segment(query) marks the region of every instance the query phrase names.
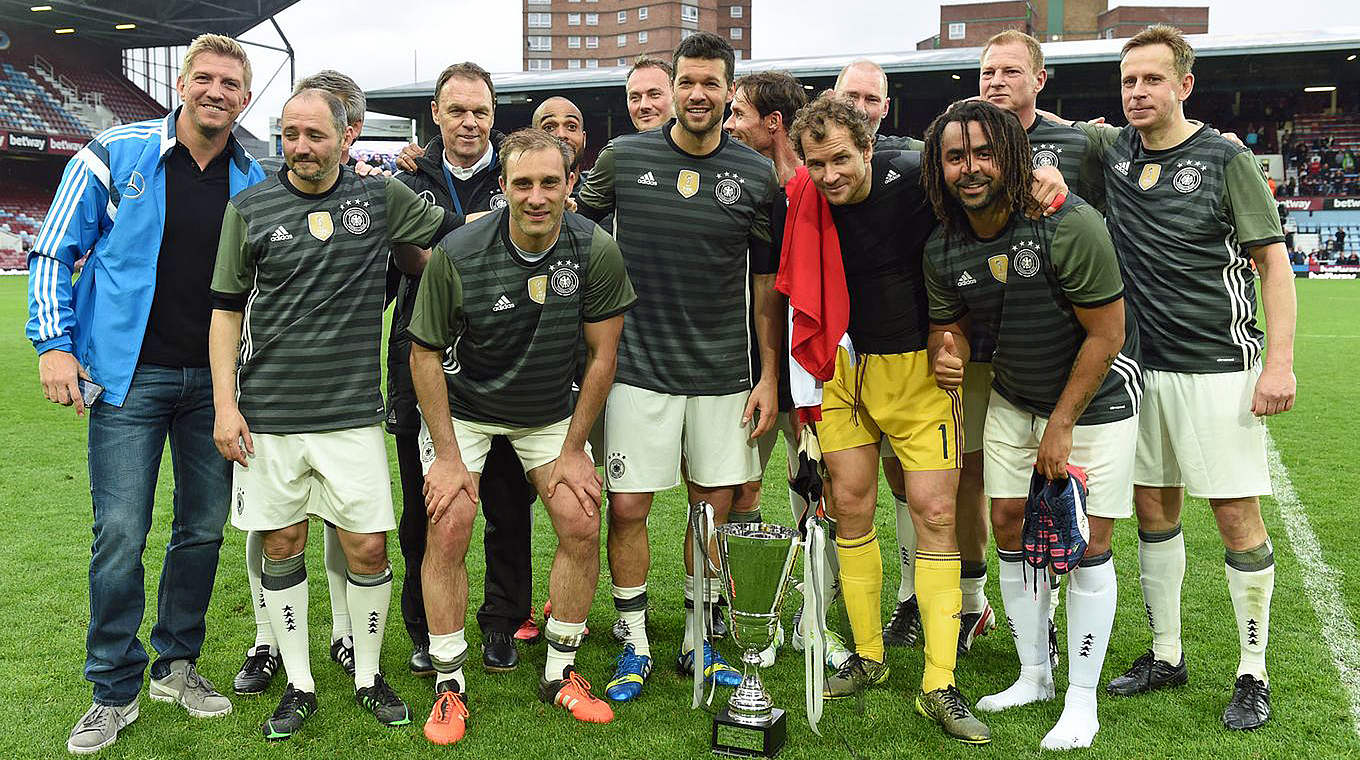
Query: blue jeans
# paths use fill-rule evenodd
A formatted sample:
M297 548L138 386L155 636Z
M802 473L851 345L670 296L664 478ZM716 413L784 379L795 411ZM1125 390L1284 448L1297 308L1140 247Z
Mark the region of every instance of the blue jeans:
M206 368L176 368L139 364L122 408L99 401L89 411L88 458L94 517L90 586L90 609L85 676L92 684L96 703L119 706L131 702L139 693L149 656L137 636L145 610L143 554L153 517L153 506L162 453L168 435L175 481L172 528L159 585L156 622L150 640L158 655L152 669L153 678L165 675L170 661L197 659L205 636L205 616L214 582L231 493L231 466L216 450L212 436L214 420L210 371Z

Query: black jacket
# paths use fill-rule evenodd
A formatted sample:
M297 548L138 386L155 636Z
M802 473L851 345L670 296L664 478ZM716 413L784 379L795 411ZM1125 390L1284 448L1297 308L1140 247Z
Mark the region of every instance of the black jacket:
M420 421L409 365L409 338L406 333L420 277L402 274L396 285L394 309L389 339L388 362L388 384L386 425L389 432L411 434L419 431ZM425 155L416 160L417 170L411 173L402 172L395 175L418 195L451 212L456 210L444 172L442 138L437 135L425 147ZM504 138L502 133L493 130L490 136L493 152L492 163L465 181L452 178L464 214L492 210L507 205L499 186L499 147Z

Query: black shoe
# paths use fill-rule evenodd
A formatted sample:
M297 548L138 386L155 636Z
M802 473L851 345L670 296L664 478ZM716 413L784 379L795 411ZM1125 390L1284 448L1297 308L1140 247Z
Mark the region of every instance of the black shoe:
M1253 730L1265 724L1271 718L1270 690L1268 686L1250 674L1243 674L1236 679L1233 695L1222 716L1222 720L1225 727L1232 730Z
M1126 673L1110 681L1106 688L1107 693L1114 696L1131 696L1145 693L1160 689L1184 685L1189 681L1183 653L1179 664L1174 666L1157 659L1150 649L1133 663Z
M373 685L355 690L355 700L359 705L373 714L382 725L390 727L407 725L411 723L409 711L406 704L390 687L380 673L375 675Z
M412 675L419 677L430 677L434 675L435 670L430 657L428 644L419 644L414 646L412 653L409 660L409 668Z
M899 602L890 620L882 632L885 646L905 647L914 646L920 638L921 630L921 619L917 600L914 595L906 600Z
M333 661L340 665L351 678L355 675L353 639L349 634L331 642L330 656Z
M279 705L270 718L262 726L265 738L269 741L277 741L289 739L300 729L305 720L317 711L318 703L314 693L297 690L290 682L286 688Z
M711 606L711 613L710 638L715 639L721 639L726 637L728 633L727 615L728 603L725 598L719 597L716 603Z
M483 661L484 669L489 672L508 672L516 669L519 661L519 656L514 644L512 635L504 632L493 631L486 634L483 641Z
M280 654L271 653L271 647L267 644L252 647L234 680L234 691L239 695L253 695L262 693L268 688L275 674L283 666Z

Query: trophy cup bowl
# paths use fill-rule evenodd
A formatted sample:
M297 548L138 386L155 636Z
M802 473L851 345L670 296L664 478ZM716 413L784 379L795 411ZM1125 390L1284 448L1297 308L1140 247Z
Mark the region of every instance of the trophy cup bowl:
M759 677L759 653L773 642L778 626L783 597L788 585L799 545L798 534L792 528L770 523L722 525L716 531L722 581L729 605L730 627L734 639L743 649L743 679L731 696L727 706L714 719L710 745L715 753L744 757L773 757L782 746L786 737L785 711L775 708Z

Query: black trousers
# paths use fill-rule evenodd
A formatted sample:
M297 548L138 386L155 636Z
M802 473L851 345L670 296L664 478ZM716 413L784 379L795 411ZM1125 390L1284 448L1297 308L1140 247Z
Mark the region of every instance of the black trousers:
M477 613L478 625L483 634L495 631L512 634L531 613L532 602L531 533L530 511L536 496L508 439L500 436L494 438L480 481L479 489L485 525L484 532L486 567L483 603ZM428 644L428 632L421 581L421 567L426 547L427 518L423 493L423 479L417 433L395 435L402 492L403 507L398 532L399 542L406 569L401 595L402 620L414 645Z

